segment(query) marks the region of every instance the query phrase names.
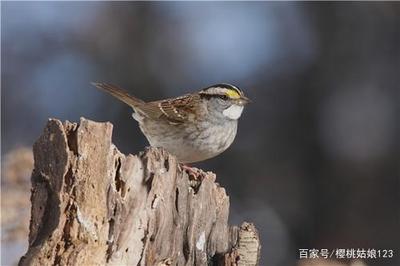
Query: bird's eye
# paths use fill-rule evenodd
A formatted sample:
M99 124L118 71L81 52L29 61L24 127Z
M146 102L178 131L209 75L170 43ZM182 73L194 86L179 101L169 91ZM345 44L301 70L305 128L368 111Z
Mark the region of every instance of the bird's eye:
M219 97L223 100L227 100L230 98L226 95L222 95Z

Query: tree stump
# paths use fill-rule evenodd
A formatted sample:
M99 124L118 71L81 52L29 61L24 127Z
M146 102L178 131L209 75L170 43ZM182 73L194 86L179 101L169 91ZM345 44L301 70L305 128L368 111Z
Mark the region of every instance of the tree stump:
M137 156L123 154L111 143L112 124L95 122L81 118L79 124L50 119L41 136L34 145L34 169L32 174L31 215L28 252L20 259L19 265L258 265L260 250L260 242L256 228L252 224L244 223L239 227L228 225L229 199L224 189L215 182L216 177L213 173L200 171L197 179L181 169L174 156L159 148L148 148Z

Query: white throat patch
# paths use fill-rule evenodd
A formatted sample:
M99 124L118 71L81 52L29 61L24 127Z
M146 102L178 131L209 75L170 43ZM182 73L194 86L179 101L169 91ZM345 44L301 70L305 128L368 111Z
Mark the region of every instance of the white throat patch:
M223 111L223 115L231 119L236 120L241 116L242 112L244 107L239 105L233 104L228 108Z

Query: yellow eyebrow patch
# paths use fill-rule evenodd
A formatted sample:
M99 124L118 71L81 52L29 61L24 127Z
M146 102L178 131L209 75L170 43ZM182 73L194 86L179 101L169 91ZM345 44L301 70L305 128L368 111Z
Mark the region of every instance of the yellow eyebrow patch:
M240 97L239 93L237 91L233 90L229 90L225 93L232 99L239 99Z

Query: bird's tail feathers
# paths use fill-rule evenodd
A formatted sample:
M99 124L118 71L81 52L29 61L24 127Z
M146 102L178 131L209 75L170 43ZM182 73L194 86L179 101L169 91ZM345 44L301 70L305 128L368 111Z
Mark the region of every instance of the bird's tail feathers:
M102 90L103 90L120 100L133 108L137 107L145 103L145 102L131 95L124 90L117 86L111 84L100 82L92 82L91 84Z

